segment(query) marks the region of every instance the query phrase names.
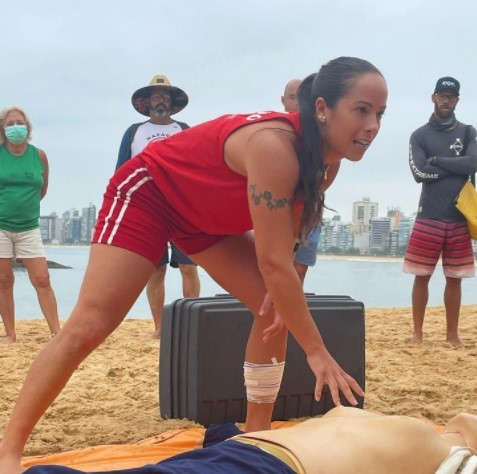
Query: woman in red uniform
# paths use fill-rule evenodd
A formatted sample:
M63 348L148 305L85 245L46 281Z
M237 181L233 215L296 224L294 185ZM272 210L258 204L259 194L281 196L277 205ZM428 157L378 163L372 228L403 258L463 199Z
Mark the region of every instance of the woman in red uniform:
M93 241L89 262L76 307L62 330L38 355L31 367L0 445L0 472L20 472L20 458L26 440L38 420L60 392L75 369L121 322L143 289L165 248L167 241L172 240L226 290L242 301L255 316L246 352L244 372L248 401L246 431L268 429L283 370L288 328L306 353L308 362L316 377L315 397L319 399L324 383L329 386L334 401L338 406L340 389L351 404L357 403L353 393L365 395L355 380L343 371L330 355L310 314L299 278L293 266L293 249L298 239L321 221L328 166L334 169L342 158L359 161L378 133L388 97L386 83L380 72L369 61L344 57L329 62L317 73L306 78L299 90L300 113L275 112L224 116L185 131L161 142L153 142L140 154L118 170L109 183ZM274 310L259 314L267 292ZM276 314L280 315L286 328L274 323Z

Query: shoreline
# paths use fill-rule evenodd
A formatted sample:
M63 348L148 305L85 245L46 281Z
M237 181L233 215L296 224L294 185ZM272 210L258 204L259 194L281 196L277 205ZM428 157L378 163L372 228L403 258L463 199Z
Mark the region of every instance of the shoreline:
M369 261L396 262L403 262L404 257L381 256L361 255L349 255L317 254L317 260L346 260ZM61 244L43 244L44 248L55 249L66 249L70 248L77 249L88 249L92 246L89 244L82 245L76 244L69 245ZM477 257L474 261L477 262ZM439 260L439 264L442 262Z
M403 257L378 256L373 256L351 255L329 255L317 254L317 261L322 260L337 260L360 261L378 262L395 263L393 262L401 263L405 260Z
M76 249L81 248L89 249L91 246L91 244L83 244L85 245L75 244L68 245L62 244L43 244L44 249L45 248L56 249L63 249L72 248Z
M409 305L405 305L384 307L378 307L364 306L365 312L370 311L393 311L397 310L404 311L409 311L413 308L410 301ZM41 314L26 318L16 317L15 321L16 323L25 322L30 322L42 324L46 324L46 321ZM152 322L153 320L151 314L139 315L128 315L124 319L121 324L125 321L131 321ZM445 312L445 307L441 304L437 305L428 305L426 310L440 310ZM460 309L471 309L477 306L477 304L462 304ZM60 323L62 327L68 320L60 317ZM0 338L2 337L3 331L3 327L0 323Z
M322 260L335 260L358 261L364 261L382 263L404 263L404 257L379 256L345 255L329 255L317 254L317 261ZM442 259L439 259L437 265L442 265ZM474 261L477 268L477 258Z

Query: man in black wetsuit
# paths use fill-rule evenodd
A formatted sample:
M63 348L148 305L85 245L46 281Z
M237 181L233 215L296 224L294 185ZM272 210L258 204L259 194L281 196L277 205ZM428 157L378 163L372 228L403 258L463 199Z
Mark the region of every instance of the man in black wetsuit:
M441 256L446 283L444 294L444 302L446 309L447 331L446 341L456 347L463 345L458 334L458 323L461 301L461 279L474 276L474 258L470 236L465 218L455 207L455 199L465 181L469 176L477 171L477 145L475 128L457 121L454 112L459 99L460 82L451 77L442 77L437 82L434 92L431 97L434 104L434 111L427 124L414 131L410 138L409 159L410 168L416 182L423 183L417 216L410 238L403 267L404 272L415 274L412 296L414 330L411 343L421 343L423 339L423 322L428 299L428 283Z

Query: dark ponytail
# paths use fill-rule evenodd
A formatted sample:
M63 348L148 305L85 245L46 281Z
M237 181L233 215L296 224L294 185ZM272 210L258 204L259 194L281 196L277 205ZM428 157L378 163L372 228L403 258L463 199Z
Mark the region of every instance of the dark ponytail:
M325 168L323 148L323 140L318 125L315 109L315 104L318 97L322 97L329 108L333 109L339 100L351 90L357 77L367 73L382 73L373 65L365 60L349 57L340 57L329 62L320 68L319 72L312 74L304 79L298 90L298 98L302 136L298 150L298 157L300 164L300 180L297 190L297 197L304 202L304 209L300 229L300 238L305 239L310 231L321 224L324 205L324 193L322 188L325 177Z

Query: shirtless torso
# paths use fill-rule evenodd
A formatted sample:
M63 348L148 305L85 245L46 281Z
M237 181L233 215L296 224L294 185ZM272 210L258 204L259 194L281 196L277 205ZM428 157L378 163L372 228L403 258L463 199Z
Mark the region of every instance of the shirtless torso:
M448 456L452 445L464 446L470 442L457 432L439 435L431 425L418 419L404 416L384 416L349 407L336 407L320 418L311 419L285 430L277 430L248 433L241 436L273 442L292 452L299 461L307 474L337 474L357 472L396 474L408 473L421 474L434 474L441 464Z

